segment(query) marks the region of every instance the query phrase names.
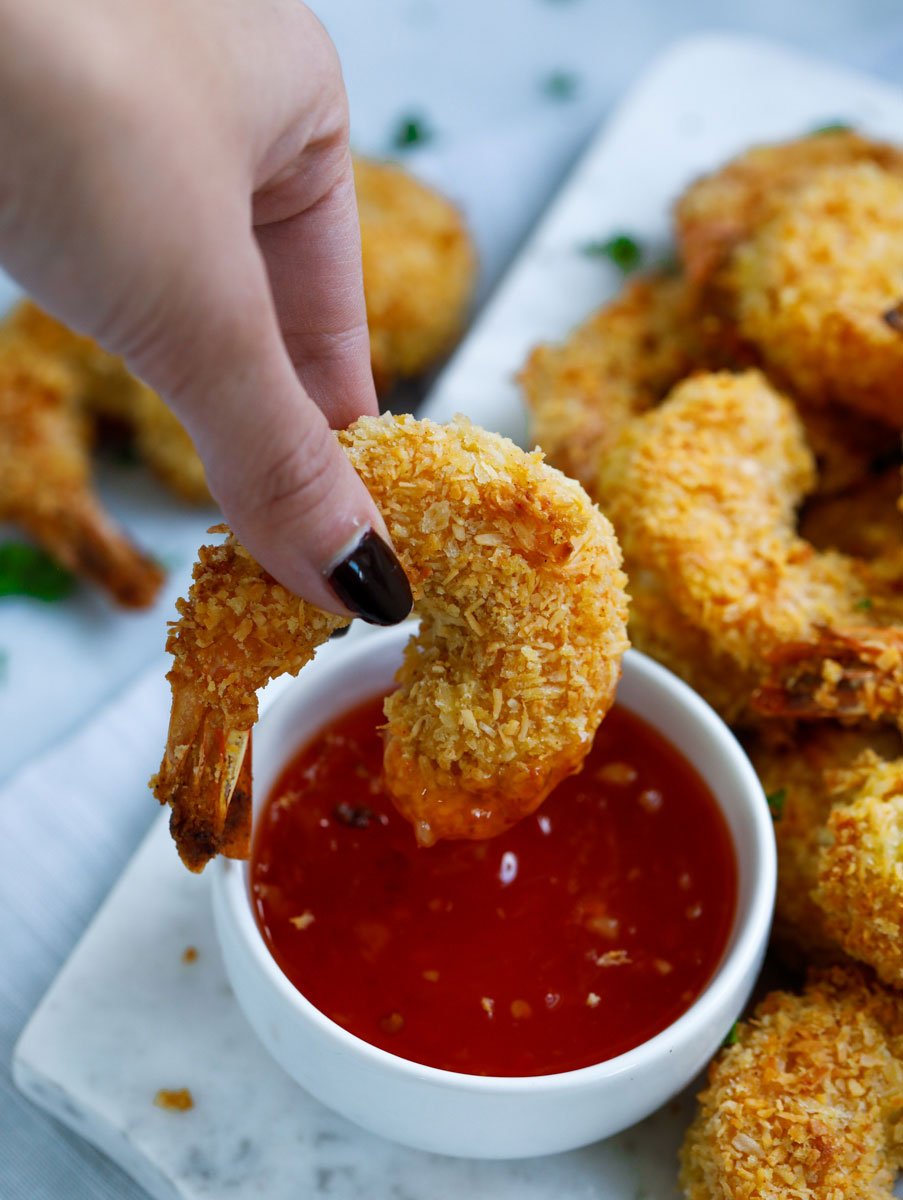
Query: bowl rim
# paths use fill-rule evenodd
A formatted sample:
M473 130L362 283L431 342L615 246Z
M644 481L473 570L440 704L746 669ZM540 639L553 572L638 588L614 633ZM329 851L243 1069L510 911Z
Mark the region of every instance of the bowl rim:
M750 857L751 889L744 913L738 880L737 908L723 957L701 993L679 1017L654 1036L611 1059L568 1071L526 1076L493 1076L473 1075L419 1063L378 1047L343 1028L316 1007L284 974L268 948L254 914L248 881L250 862L220 858L213 863L213 895L259 971L290 1007L322 1036L346 1052L379 1069L416 1082L458 1091L496 1095L590 1089L604 1082L635 1073L666 1058L718 1015L725 1000L742 988L747 973L765 947L771 925L777 881L777 859L773 824L764 791L751 763L731 730L705 700L671 671L638 650L629 649L624 655L624 671L639 672L643 685L650 686L688 710L693 721L722 753L739 785L736 790L749 812L754 836L742 852ZM337 670L356 654L365 654L373 636L357 638L335 647L342 652L330 659L330 669ZM263 719L298 701L296 680L278 697ZM409 628L398 626L378 631L382 639L398 639L400 649L409 636ZM740 851L729 830L739 869Z

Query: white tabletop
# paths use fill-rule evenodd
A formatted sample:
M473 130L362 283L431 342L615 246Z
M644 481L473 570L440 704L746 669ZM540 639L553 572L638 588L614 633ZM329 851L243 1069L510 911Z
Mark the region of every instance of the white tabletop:
M615 97L656 52L679 35L705 28L745 30L776 38L896 81L903 58L903 12L896 0L692 0L683 4L642 2L617 7L594 0L458 0L454 5L431 0L323 0L315 5L338 44L350 93L355 143L365 153L391 153L393 132L402 117L420 114L436 134L430 144L409 155L412 166L461 201L481 243L484 297L574 157ZM92 1150L33 1110L12 1088L7 1067L13 1040L91 915L119 873L155 811L113 804L55 818L28 809L28 768L14 778L0 815L0 1192L4 1200L136 1198L144 1193ZM59 607L0 599L0 649L6 665L0 676L0 779L8 778L83 722L160 653L168 607L183 585L205 515L187 515L142 477L110 471L106 481L114 510L140 521L175 568L167 598L151 615L117 617L87 591ZM551 96L546 81L557 72L574 79L570 98Z

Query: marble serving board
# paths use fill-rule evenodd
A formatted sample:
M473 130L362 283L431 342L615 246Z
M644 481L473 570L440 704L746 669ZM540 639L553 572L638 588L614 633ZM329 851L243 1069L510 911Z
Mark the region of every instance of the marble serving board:
M692 1104L687 1095L624 1135L588 1149L546 1159L495 1163L448 1159L412 1152L369 1136L328 1112L293 1084L257 1043L231 996L216 946L205 882L180 868L162 821L155 826L22 1034L13 1062L17 1083L28 1096L114 1158L159 1200L228 1196L240 1200L290 1200L319 1195L345 1200L456 1200L463 1195L496 1200L672 1200L676 1195L675 1156ZM561 335L620 286L620 275L607 261L585 254L584 245L626 232L640 240L649 263L666 255L670 202L689 179L754 141L785 137L842 119L882 136L896 137L903 128L903 97L892 89L756 41L712 36L681 43L656 63L590 147L432 393L424 413L441 420L459 412L524 442L526 430L513 377L533 342ZM196 1105L182 1114L154 1107L157 1089L190 1088ZM163 715L136 709L133 716L158 737ZM92 768L73 754L72 775ZM189 946L198 952L193 961L183 960Z

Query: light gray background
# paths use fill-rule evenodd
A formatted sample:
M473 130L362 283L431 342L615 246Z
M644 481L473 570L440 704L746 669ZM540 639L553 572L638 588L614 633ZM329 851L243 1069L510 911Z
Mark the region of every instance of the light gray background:
M749 30L898 82L903 61L903 5L897 0L778 0L607 3L601 0L324 0L315 6L338 44L350 93L355 144L366 153L389 153L396 123L407 114L422 114L436 134L430 145L408 156L412 166L461 201L478 236L483 260L483 297L609 105L657 51L681 35L705 29ZM113 803L62 813L58 824L30 821L23 790L23 807L7 801L0 813L0 1200L138 1198L144 1193L94 1151L31 1108L12 1088L7 1064L18 1032L141 837L154 810ZM176 567L166 597L152 613L138 617L113 616L96 596L84 592L60 607L0 599L0 648L6 663L0 679L0 779L12 777L16 769L86 719L159 653L173 599L182 589L207 514L185 514L139 474L110 471L104 476L112 507ZM576 76L574 98L556 101L543 86L554 71ZM0 278L0 305L14 293Z

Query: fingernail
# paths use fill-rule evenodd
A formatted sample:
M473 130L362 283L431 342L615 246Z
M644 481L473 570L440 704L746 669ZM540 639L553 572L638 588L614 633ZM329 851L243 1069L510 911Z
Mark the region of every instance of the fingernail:
M334 630L330 635L330 640L334 640L339 639L347 635L351 628L351 624L350 623Z
M391 625L399 623L409 615L413 606L413 598L409 582L399 561L391 547L374 531L370 528L345 557L327 573L327 579L333 591L344 606L370 624Z

